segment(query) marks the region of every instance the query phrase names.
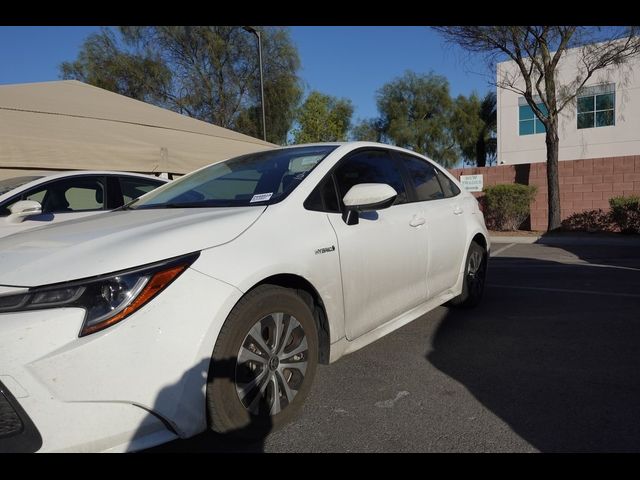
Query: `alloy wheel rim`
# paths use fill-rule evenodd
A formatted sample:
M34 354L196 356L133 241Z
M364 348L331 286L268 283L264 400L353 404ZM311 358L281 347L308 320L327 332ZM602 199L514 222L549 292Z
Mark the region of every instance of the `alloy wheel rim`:
M308 363L308 343L303 327L294 316L281 312L276 312L265 316L254 324L245 337L238 352L235 373L235 386L238 397L245 409L255 415L276 415L293 402L304 381Z

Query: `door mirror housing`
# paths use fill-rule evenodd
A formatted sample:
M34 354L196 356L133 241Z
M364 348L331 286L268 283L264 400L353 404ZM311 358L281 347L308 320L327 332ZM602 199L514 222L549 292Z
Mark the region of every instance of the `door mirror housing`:
M10 213L6 220L10 223L20 223L29 217L36 215L40 215L42 212L42 207L40 203L36 201L30 200L23 200L17 202L9 207Z
M345 210L343 214L343 220L349 225L354 225L359 223L359 212L363 212L383 209L391 206L397 197L397 193L394 188L387 184L379 183L363 183L352 186L343 199Z

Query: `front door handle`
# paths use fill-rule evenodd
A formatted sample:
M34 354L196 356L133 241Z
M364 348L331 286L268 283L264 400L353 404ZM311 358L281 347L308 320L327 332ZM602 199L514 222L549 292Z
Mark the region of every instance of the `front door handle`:
M463 209L460 207L458 206L457 205L453 211L453 212L455 215L459 215L463 213Z
M415 227L417 227L425 224L426 222L427 221L423 218L418 218L414 217L410 222L410 226Z

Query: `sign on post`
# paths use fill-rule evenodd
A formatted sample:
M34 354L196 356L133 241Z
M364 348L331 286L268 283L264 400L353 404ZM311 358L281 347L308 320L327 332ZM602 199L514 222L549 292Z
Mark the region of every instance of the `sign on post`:
M460 182L465 189L470 192L481 192L483 189L483 177L482 173L477 175L460 175Z

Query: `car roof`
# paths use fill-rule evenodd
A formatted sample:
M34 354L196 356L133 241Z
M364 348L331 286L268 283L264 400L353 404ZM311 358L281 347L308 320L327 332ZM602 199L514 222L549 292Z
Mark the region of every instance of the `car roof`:
M434 162L434 160L423 154L398 146L378 142L366 141L345 141L341 142L320 142L301 144L287 145L280 148L310 147L319 146L330 146L343 147L347 146L355 148L364 147L372 147L390 149L422 157Z
M58 173L40 175L40 180L44 179L49 180L73 176L96 175L107 175L130 176L143 178L156 179L165 182L169 180L160 177L156 177L152 175L138 173L118 171L84 170L69 170L71 171L56 172Z

